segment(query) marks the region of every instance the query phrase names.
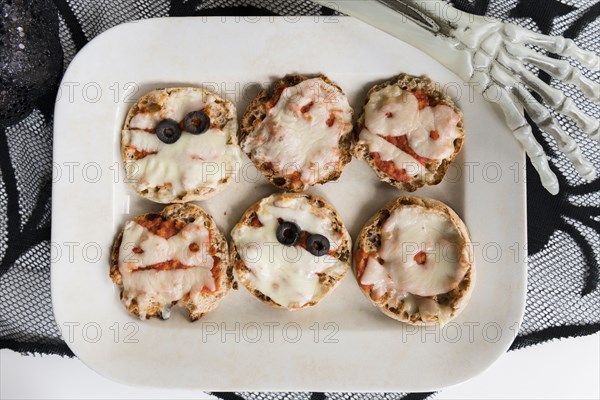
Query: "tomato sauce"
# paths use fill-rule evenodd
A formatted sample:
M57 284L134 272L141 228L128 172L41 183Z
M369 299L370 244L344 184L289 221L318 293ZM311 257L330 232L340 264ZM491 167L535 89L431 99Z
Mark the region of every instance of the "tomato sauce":
M417 98L419 111L420 110L421 110L429 106L430 106L430 102L429 97L425 91L421 90L417 90L411 93Z
M154 219L137 221L137 223L150 231L150 232L167 240L173 236L177 235L187 224L183 221L171 219L164 219L160 216L157 215Z
M402 168L398 168L393 161L388 161L382 160L379 153L375 152L376 153L371 153L374 162L378 169L380 170L395 180L401 182L406 182L410 181L411 177L407 175L406 170Z
M365 289L371 289L374 285L364 285L361 283L361 279L364 273L369 258L377 256L375 252L368 253L363 250L357 250L354 255L356 264L357 281L360 286Z
M380 136L384 139L412 157L416 160L422 165L425 166L434 160L424 157L418 155L411 147L407 136L403 135L404 136Z

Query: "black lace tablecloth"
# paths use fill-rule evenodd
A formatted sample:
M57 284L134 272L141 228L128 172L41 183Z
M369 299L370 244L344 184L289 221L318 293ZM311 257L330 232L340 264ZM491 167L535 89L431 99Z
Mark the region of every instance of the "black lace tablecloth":
M62 74L79 49L104 30L121 23L144 18L189 15L305 15L331 14L335 12L306 0L68 0L14 0L1 2L0 36L0 347L26 353L73 355L62 339L53 318L50 291L50 216L52 161L52 132L54 100ZM590 183L578 178L573 168L548 137L534 127L535 134L551 157L551 166L558 176L562 190L558 196L551 196L542 188L535 172L528 164L527 177L528 198L529 284L525 317L512 350L553 339L591 334L600 331L600 292L598 288L598 261L600 257L600 178ZM588 0L455 0L456 7L472 13L488 15L541 32L573 38L580 46L598 53L600 49L600 2ZM574 136L587 156L600 172L600 145L581 133L571 120L559 117L562 127ZM600 119L600 107L584 100L579 91L540 72L541 79L566 92L590 115ZM289 399L342 398L342 394L288 394ZM270 394L217 394L221 398L272 399ZM364 395L360 398L425 398L432 394ZM585 72L589 79L600 82L600 74Z

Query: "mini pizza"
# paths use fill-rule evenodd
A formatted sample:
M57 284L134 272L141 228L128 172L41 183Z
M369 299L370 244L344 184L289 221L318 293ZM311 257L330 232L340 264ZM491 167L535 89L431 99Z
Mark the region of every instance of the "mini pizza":
M110 273L111 279L121 290L121 301L129 312L141 319L158 318L169 319L172 306L180 305L186 308L192 321L199 319L206 313L212 311L231 288L233 280L233 271L229 261L227 240L217 227L213 219L200 207L190 204L177 204L166 207L161 213L150 213L138 216L127 222L113 244Z
M334 289L350 267L351 241L349 234L332 206L320 197L303 194L283 193L264 198L249 209L232 231L231 259L241 282L254 296L268 305L294 310L315 305Z
M123 128L121 141L122 155L126 168L127 180L141 196L159 203L180 203L207 198L223 190L232 179L239 164L239 151L236 134L238 128L236 110L231 102L202 88L168 88L153 91L143 96L129 111Z
M287 76L276 83L271 94L263 91L252 101L242 121L239 140L242 149L266 178L275 185L284 189L298 192L316 184L321 184L339 178L345 165L351 160L351 148L353 111L340 87L323 75L313 78L297 75Z
M397 320L416 325L445 324L461 312L469 300L475 277L471 240L467 228L453 210L439 201L412 197L400 197L386 206L371 218L363 228L356 243L354 254L354 270L359 286L371 301L385 314Z
M425 185L435 185L441 182L449 166L461 149L464 139L462 113L448 96L437 90L434 82L425 77L420 78L403 74L393 80L375 86L368 92L367 99L357 123L357 135L353 151L357 158L366 160L380 179L400 189L412 192Z

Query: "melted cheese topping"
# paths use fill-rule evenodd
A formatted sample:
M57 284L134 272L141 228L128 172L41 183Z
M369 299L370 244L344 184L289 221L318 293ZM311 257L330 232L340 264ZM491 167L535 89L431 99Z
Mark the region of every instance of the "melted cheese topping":
M180 301L189 294L193 302L200 302L200 291L205 288L211 291L217 290L211 270L215 262L209 252L209 231L198 221L187 225L176 235L168 239L154 234L144 227L133 221L129 221L125 226L119 253L119 272L121 273L123 286L122 301L128 308L134 299L138 305L140 317L144 320L149 310L158 306L162 311L163 318L168 318L172 303ZM189 268L183 269L160 270L143 268L172 260L176 260ZM190 251L190 243L197 243L198 251Z
M444 215L438 212L414 206L395 209L383 225L381 238L382 242L378 256L383 260L383 264L370 256L361 279L361 285L373 285L372 294L378 298L389 292L392 297L405 298L411 295L426 297L447 293L456 288L465 276L469 266L469 257L467 247L453 223Z
M276 231L279 225L278 218L296 223L301 229L314 234L321 234L328 238L332 249L336 249L341 243L342 235L332 229L330 217L322 210L314 210L305 198L280 198L276 200L272 197L263 199L257 212L257 216L263 226L259 227L245 226L236 226L232 232L232 238L241 257L250 272L247 277L251 285L283 307L300 307L311 301L319 294L322 289L317 273L342 274L346 271L345 264L328 254L318 258L299 246L289 247L277 242Z
M242 148L245 152L251 154L255 161L272 164L274 170L280 171L285 177L299 172L301 182L307 185L313 185L338 167L341 154L338 146L341 136L352 129L353 112L345 95L338 89L319 78L306 80L295 86L286 88L275 106L269 110L266 117L244 142Z
M392 161L400 168L407 163L407 158L417 163L413 157L384 140L380 136L401 136L406 135L410 146L415 153L422 157L434 160L442 160L452 155L454 151L454 140L462 135L457 126L462 118L451 107L444 105L437 105L433 107L426 107L420 110L417 98L411 92L405 91L395 85L390 85L372 94L365 106L365 120L364 127L358 139L366 143L371 153L377 152L382 154L382 159L386 161ZM385 152L384 147L395 148Z
M203 134L196 135L183 131L179 140L173 144L164 144L152 131L160 121L168 118L178 122L182 121L187 113L211 107L218 99L216 95L203 93L197 90L187 89L161 98L160 110L155 111L140 112L133 117L126 128L129 132L129 142L123 141L123 146L130 146L147 155L143 158L131 162L127 169L129 179L138 191L160 187L168 188L159 192L160 200L166 202L200 188L211 188L216 189L222 180L228 179L234 174L239 163L239 151L235 142L237 123L235 118L227 123L222 129L212 128Z
M407 176L412 177L422 177L427 173L427 169L410 155L387 141L383 138L370 132L366 127L360 132L360 139L368 144L370 153L378 153L383 161L392 161L397 168L404 170Z

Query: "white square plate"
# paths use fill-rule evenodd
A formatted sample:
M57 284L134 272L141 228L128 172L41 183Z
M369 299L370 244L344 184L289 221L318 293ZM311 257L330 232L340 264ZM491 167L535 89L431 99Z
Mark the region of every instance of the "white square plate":
M83 362L105 376L127 383L220 391L262 390L277 391L430 391L470 379L494 362L512 343L523 314L526 289L525 239L526 235L524 155L499 116L483 98L470 92L469 87L431 58L408 45L352 18L266 18L183 18L155 19L121 25L98 36L75 56L64 77L55 110L52 246L52 291L55 317L70 347ZM240 117L259 86L293 72L327 74L344 89L357 113L370 85L403 72L428 75L442 84L464 110L467 135L464 148L442 185L419 190L416 195L436 198L452 206L469 226L474 241L478 280L471 300L463 314L443 329L419 329L396 322L380 313L360 291L351 272L319 306L295 312L273 309L254 299L243 287L230 293L213 313L192 324L176 311L168 321L139 321L127 314L108 275L111 244L117 231L131 216L162 208L136 195L124 180L119 146L120 129L128 109L136 99L151 89L173 85L203 85L235 101ZM339 211L353 238L373 213L401 192L379 182L364 161L352 160L338 181L311 190L327 198ZM199 204L214 216L221 229L227 234L243 213L256 200L275 191L244 157L238 180L219 196Z

